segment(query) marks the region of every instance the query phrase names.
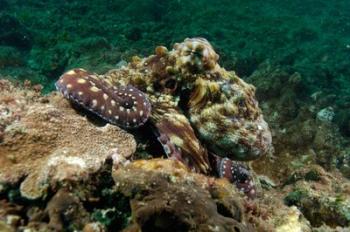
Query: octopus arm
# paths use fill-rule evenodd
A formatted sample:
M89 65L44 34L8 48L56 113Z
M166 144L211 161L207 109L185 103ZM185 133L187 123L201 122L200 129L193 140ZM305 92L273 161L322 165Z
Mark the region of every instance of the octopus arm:
M73 69L63 74L56 83L56 87L66 98L108 121L110 123L126 128L131 128L138 127L144 124L149 117L151 110L151 105L146 95L142 92L130 85L117 87L112 85L101 76L99 76L82 69Z
M206 106L208 102L213 100L213 99L218 97L220 89L220 88L219 84L213 81L207 80L200 78L198 78L195 82L192 91L188 104L188 106L191 110L192 111L196 112L201 110L202 108Z
M197 138L194 131L191 126L189 121L177 108L158 104L157 109L152 112L151 118L158 132L158 139L162 145L167 156L179 160L185 164L191 169L197 172L206 173L210 171L208 156L205 148L201 144Z
M214 154L215 153L210 153L210 159L211 163L215 169L216 172L219 177L222 177L227 179L237 187L237 189L243 193L247 196L252 199L256 197L256 188L254 183L253 178L247 165L243 163L238 161L234 161L227 158L223 158Z

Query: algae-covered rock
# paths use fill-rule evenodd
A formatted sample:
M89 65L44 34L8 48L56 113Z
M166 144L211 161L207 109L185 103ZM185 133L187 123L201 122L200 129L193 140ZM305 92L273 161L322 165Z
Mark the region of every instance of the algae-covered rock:
M313 226L320 226L324 223L329 226L334 227L339 226L346 227L350 225L350 197L343 195L335 196L337 195L331 196L327 194L307 188L296 188L286 196L285 200L286 204L291 205L295 205L300 208L306 218L311 222Z
M68 230L72 230L80 228L83 228L85 224L89 221L89 216L87 212L80 201L80 199L71 192L65 189L60 189L51 199L47 204L46 211L49 217L49 222L48 227L56 231Z
M311 229L309 225L301 215L301 212L295 207L291 207L279 220L276 224L276 232L297 232L301 231L306 232L311 232Z
M332 228L341 227L349 227L350 223L350 186L346 179L338 173L329 173L319 166L313 165L313 166L300 168L286 181L285 186L281 192L283 192L285 205L292 206L296 206L313 227L318 227L325 225Z
M116 185L116 189L130 198L130 202L132 213L132 223L125 231L137 230L146 231L166 231L170 228L175 231L252 231L250 226L247 226L243 214L242 203L237 192L229 182L223 179L217 180L202 175L189 172L183 164L177 161L173 160L153 159L155 160L141 160L135 161L124 167L114 171L113 176Z

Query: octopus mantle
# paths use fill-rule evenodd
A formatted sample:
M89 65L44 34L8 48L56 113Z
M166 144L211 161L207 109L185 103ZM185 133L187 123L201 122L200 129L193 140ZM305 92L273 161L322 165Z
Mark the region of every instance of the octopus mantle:
M206 174L215 170L219 176L224 176L233 181L237 180L243 184L247 184L247 180L241 181L247 174L244 166L231 160L247 161L259 158L271 149L271 134L255 98L255 87L243 81L232 71L228 71L218 65L219 57L207 40L200 38L192 38L176 44L171 51L161 45L155 49L155 54L142 59L135 56L128 65L118 69L113 69L103 75L98 75L82 69L74 69L63 74L57 82L56 87L65 97L110 122L124 128L133 128L142 126L148 121L154 127L159 141L162 145L166 154L181 161L195 171Z

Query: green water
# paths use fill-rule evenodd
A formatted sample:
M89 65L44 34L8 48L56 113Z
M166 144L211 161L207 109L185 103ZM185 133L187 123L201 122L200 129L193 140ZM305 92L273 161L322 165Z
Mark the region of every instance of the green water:
M114 65L121 59L127 59L136 54L146 55L153 51L154 46L161 44L168 46L187 37L199 36L207 38L221 55L221 63L228 68L233 68L242 76L248 76L256 69L258 65L268 59L270 62L280 64L289 71L298 71L313 85L324 88L343 88L345 84L349 84L350 28L350 5L348 1L279 1L275 0L257 1L220 0L216 1L119 1L26 1L0 0L0 57L1 73L15 75L22 79L29 77L46 85L51 83L65 70L72 67L83 66L96 71L104 71Z

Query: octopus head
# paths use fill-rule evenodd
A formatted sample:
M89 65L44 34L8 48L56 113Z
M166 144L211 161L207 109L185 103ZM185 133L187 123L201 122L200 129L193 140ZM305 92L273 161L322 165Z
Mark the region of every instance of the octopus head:
M233 123L230 125L227 117L224 121L225 121L226 129L219 129L219 131L215 131L220 135L216 135L214 140L208 141L208 145L211 150L222 157L227 157L231 159L238 160L246 161L258 159L267 153L272 149L271 134L266 122L260 116L256 121L250 122L246 122L242 120L238 119L238 122Z
M254 96L254 87L237 79L236 82L233 78L229 80L197 80L191 96L189 102L190 121L196 129L199 136L211 151L222 157L227 157L234 160L253 160L258 158L269 152L272 147L271 137L271 133Z

